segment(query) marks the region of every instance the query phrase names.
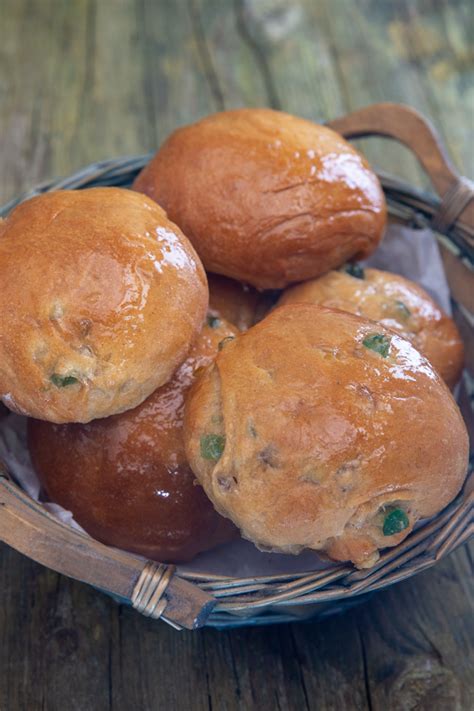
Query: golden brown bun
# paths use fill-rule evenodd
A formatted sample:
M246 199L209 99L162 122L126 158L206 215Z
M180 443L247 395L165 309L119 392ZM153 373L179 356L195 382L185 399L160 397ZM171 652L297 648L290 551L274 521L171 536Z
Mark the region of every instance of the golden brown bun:
M378 180L363 157L340 136L330 129L288 114L268 109L242 109L214 114L198 122L175 131L136 179L133 188L155 199L191 240L208 271L219 273L261 288L278 288L322 274L356 256L360 258L373 252L382 237L386 216L385 199Z
M258 305L261 299L261 294L253 288L240 282L215 274L207 273L209 289L209 310L210 314L217 317L221 317L233 324L241 331L245 331L253 325Z
M426 359L405 339L377 324L352 314L307 304L279 307L262 322L225 345L212 366L206 369L188 396L185 415L185 442L189 463L218 511L232 519L244 536L263 549L292 553L308 548L325 551L331 558L351 561L364 568L376 562L378 549L399 544L418 519L435 515L458 493L466 474L468 451L467 432L454 399Z
M231 539L237 535L231 523L219 516L195 479L186 461L182 437L182 425L184 398L197 370L213 361L219 341L237 332L234 328L223 322L215 328L205 326L196 345L170 382L158 390L137 408L119 415L87 424L56 425L34 420L29 421L29 446L35 468L49 497L73 513L76 520L95 538L105 543L138 553L155 560L176 562L190 559L200 552Z
M80 191L60 191L42 195L21 204L0 225L0 399L13 411L58 423L77 421L83 422L117 413L135 406L166 381L185 357L200 328L206 312L208 300L206 277L199 259L187 239L155 202L133 191L115 188L96 188Z
M294 286L285 291L279 301L279 305L299 303L313 303L354 313L379 322L408 339L431 363L448 385L452 388L458 381L462 372L464 357L463 343L454 321L445 314L428 294L418 285L401 276L387 272L374 269L362 269L356 265L347 267L352 273L359 274L359 278L344 271L333 271L317 279Z

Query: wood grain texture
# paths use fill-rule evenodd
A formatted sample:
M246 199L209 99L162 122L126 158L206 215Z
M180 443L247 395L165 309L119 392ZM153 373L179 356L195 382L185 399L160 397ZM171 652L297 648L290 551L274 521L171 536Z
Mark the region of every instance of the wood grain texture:
M271 105L315 119L328 119L374 101L406 101L427 114L444 137L459 171L474 175L471 116L474 98L469 0L398 0L388 3L366 0L101 0L0 0L0 200L5 200L42 179L64 174L99 158L154 149L173 127L223 107ZM0 547L0 711L136 709L338 709L428 709L436 711L471 709L474 690L473 544L456 552L432 570L375 595L354 610L318 622L228 631L176 632L165 625L148 620L90 588L48 571L4 546ZM363 145L372 161L421 185L425 181L414 159L404 150L379 140Z
M71 531L70 527L60 522L9 480L0 462L0 540L39 563L58 572L94 586L111 595L130 602L132 606L147 616L158 619L163 612L170 623L188 629L201 628L217 602L212 596L197 586L174 575L174 566L164 566L145 561L141 558L104 545L97 541L86 540L84 533Z

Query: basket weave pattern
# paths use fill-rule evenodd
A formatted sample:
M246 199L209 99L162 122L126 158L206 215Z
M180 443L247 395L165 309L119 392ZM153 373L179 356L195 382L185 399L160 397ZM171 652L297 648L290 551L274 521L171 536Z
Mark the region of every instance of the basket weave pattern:
M220 627L278 622L328 614L353 604L356 597L377 590L404 579L429 567L474 535L474 476L470 476L456 500L434 519L423 524L399 545L382 553L379 562L370 570L355 570L351 564L336 565L323 571L247 578L232 578L204 573L179 575L210 594L218 601L205 624ZM98 162L64 179L45 183L0 209L0 216L4 216L17 204L25 199L51 190L72 189L101 186L130 186L134 178L149 159L149 155ZM379 174L387 199L390 213L407 224L422 226L432 225L439 217L440 199L420 192L386 174ZM128 601L144 614L156 617L166 614L166 601L163 596L174 572L174 567L147 563ZM447 229L440 237L457 258L465 263L472 259L471 248L473 233L465 226L455 226ZM87 537L82 543L87 546Z

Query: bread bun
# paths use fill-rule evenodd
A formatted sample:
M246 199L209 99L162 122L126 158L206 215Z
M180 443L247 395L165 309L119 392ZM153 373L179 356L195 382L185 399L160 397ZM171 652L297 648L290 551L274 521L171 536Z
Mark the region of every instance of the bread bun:
M313 303L354 313L379 322L408 339L430 362L449 386L453 387L459 380L463 368L464 352L462 340L455 324L420 286L401 276L387 272L374 269L363 269L358 265L348 265L344 271L332 271L318 279L309 281L287 289L280 298L279 304Z
M308 304L278 307L260 323L224 346L212 366L206 369L188 396L185 415L185 444L189 463L216 508L239 527L243 535L262 549L295 554L305 548L325 551L332 559L353 561L359 567L374 565L380 548L397 545L410 532L418 519L435 515L452 500L461 487L467 470L468 444L466 429L451 393L423 356L405 339L379 325L355 315Z
M241 331L245 331L253 325L255 316L261 297L258 291L251 287L240 282L218 275L209 273L207 274L209 289L209 312L212 316L221 317L234 325Z
M268 109L239 109L215 114L174 132L136 179L133 188L155 199L191 240L208 271L219 273L261 288L282 288L288 284L320 275L354 257L362 258L373 252L382 237L386 216L385 199L377 178L363 157L339 135L330 129L288 114Z
M236 531L229 521L219 516L195 479L186 461L182 437L182 422L184 397L198 369L212 361L221 340L237 332L230 325L222 322L215 327L205 326L196 345L170 382L155 392L140 406L123 414L86 424L57 425L33 420L29 421L29 446L35 468L49 497L73 513L77 522L97 540L164 562L177 562L191 559L198 553L235 537Z
M137 405L159 386L166 382L185 357L202 324L207 309L208 295L206 277L198 257L186 238L154 201L133 191L116 188L96 188L87 190L51 192L29 200L14 209L0 227L0 398L11 409L19 413L58 423L87 421L120 412Z

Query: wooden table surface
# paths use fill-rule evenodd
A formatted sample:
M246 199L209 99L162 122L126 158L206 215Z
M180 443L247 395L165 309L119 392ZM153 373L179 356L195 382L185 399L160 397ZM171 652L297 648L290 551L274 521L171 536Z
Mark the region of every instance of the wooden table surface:
M172 129L222 107L270 105L316 119L328 119L365 104L383 100L402 101L421 109L437 125L462 173L473 176L472 122L474 103L471 2L459 0L243 0L0 0L0 199L4 201L41 180L68 173L98 159L153 150ZM118 605L97 591L48 571L0 544L0 710L92 711L110 708L123 711L166 709L424 709L444 711L474 708L473 547L465 546L429 571L378 594L356 609L319 622L225 631L177 632ZM405 150L378 140L363 146L372 161L421 185L424 179L413 158Z

